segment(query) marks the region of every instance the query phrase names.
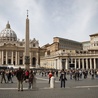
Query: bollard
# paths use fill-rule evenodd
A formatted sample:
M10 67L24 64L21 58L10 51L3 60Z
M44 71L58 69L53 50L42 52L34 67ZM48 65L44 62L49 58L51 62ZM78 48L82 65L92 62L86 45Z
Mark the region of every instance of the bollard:
M53 75L50 80L50 88L55 88L55 77Z

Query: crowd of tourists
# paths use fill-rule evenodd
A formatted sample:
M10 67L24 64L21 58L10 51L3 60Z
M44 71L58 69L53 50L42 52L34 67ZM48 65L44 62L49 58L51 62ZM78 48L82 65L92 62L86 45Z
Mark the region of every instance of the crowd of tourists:
M2 69L1 71L0 69L1 80L1 84L4 80L5 83L9 83L9 82L13 83L12 76L13 78L14 74L12 70L6 70Z
M86 70L78 69L74 70L74 69L67 70L62 69L62 70L58 71L60 70L51 70L52 74L54 74L55 77L61 76L60 75L62 71L63 70L64 71L66 75L70 77L71 81L72 79L76 80L83 79L84 78L85 80L88 76L89 74L91 77L91 79L98 78L98 70L93 70L95 69L90 70ZM41 74L43 78L44 75L45 77L49 74L49 70L43 70L39 72L40 76Z
M60 86L61 88L64 87L65 89L65 83L69 77L70 80L75 79L73 80L78 81L82 79L87 79L88 77L92 79L97 78L98 78L98 70L93 70L95 69L89 70L76 69L74 70L75 69L65 70L63 69L59 71L57 70L50 70L52 71L47 70L43 70L38 73L41 75L42 75L42 77L46 76L44 77L48 76L49 80L49 85L50 83L51 77L53 76L58 77L59 81L61 82Z
M21 68L20 66L18 70L13 70L9 69L3 70L5 69L0 70L1 79L1 83L13 83L13 79L14 75L17 79L17 82L18 86L17 84L18 91L23 91L23 82L26 81L24 82L28 83L28 89L31 89L36 86L36 79L35 77L36 73L40 73L38 74L41 75L43 77L48 77L49 81L48 82L50 85L51 78L52 76L57 77L58 77L59 82L60 80L60 85L61 89L63 86L65 89L65 84L68 79L67 80L68 76L70 80L74 79L75 81L79 81L80 79L84 79L88 78L88 75L91 76L91 79L98 78L98 70L93 70L95 69L89 70L83 70L79 69L73 70L75 69L65 70L63 69L59 71L60 70L41 70L37 71L29 70L25 70L21 69Z
M26 81L24 82L28 83L28 89L32 89L34 86L32 85L36 85L33 83L36 81L35 74L33 71L34 70L28 70L30 71L21 69L21 67L18 67L20 68L16 70L6 69L7 70L4 69L0 70L1 79L1 83L4 83L2 82L7 83L13 83L13 77L16 77L17 79L17 83L18 91L23 91L23 82Z

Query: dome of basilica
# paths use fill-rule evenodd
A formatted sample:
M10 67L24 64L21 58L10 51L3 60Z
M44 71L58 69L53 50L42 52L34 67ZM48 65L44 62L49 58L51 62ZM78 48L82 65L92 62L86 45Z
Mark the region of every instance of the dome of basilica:
M9 22L8 22L5 29L0 32L0 41L17 41L17 36L15 32L10 28L10 26Z

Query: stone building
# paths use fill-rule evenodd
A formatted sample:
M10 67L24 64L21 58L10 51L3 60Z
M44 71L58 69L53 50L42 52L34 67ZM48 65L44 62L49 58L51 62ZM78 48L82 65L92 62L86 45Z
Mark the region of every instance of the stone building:
M62 68L64 69L68 69L72 68L77 69L97 69L98 67L98 33L96 34L94 34L90 35L90 41L80 42L78 42L71 40L58 37L54 37L53 39L53 43L48 45L45 47L47 51L45 52L45 56L41 57L40 61L40 66L47 68L62 69Z

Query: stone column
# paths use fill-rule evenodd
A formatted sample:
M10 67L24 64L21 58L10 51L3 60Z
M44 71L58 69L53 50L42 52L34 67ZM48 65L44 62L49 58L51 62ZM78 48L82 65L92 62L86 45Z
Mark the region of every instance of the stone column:
M40 68L40 46L38 49L38 65ZM57 64L58 66L58 63Z
M73 58L71 58L71 64L73 64Z
M80 70L80 57L78 60L78 65L79 63L78 67Z
M16 50L16 53L15 60L16 58L15 63L17 66L17 52Z
M90 69L92 69L92 60L91 62L92 59L90 57Z
M86 69L88 69L88 58L86 58Z
M58 69L60 69L60 62L61 62L59 58L58 59Z
M38 67L38 53L36 53L36 67Z
M17 52L17 65L19 65L19 52Z
M66 66L65 66L67 70L68 68L68 59L66 59Z
M25 53L23 51L23 65L25 65Z
M12 57L11 55L12 58L11 63L13 66L13 50L12 53Z
M8 53L7 55L8 52L6 50L6 66L8 63Z
M94 58L94 69L96 69L96 58Z
M76 68L76 58L75 60L75 70Z
M2 66L4 62L4 51L2 51Z
M82 57L82 68L84 71L84 59Z
M59 58L59 68L61 71L62 67L62 60L63 59Z

